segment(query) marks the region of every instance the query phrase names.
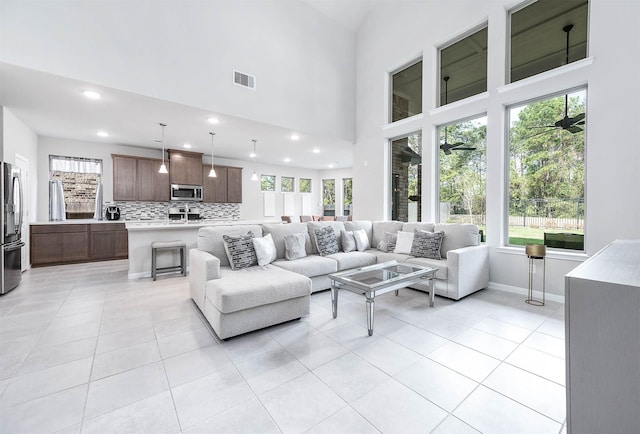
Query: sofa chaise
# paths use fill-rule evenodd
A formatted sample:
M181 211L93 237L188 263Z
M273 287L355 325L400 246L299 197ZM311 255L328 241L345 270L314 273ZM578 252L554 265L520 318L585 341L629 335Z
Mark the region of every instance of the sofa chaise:
M272 325L299 318L309 313L310 293L331 288L328 274L392 260L438 268L434 286L435 294L457 300L489 285L489 268L488 247L480 244L478 226L462 224L405 223L394 221L330 221L283 224L212 226L199 229L197 247L189 251L189 284L191 297L219 337L224 339ZM245 267L234 271L225 247L226 237L240 237L248 234L255 239L264 237L272 240L274 247L273 256L266 265ZM444 233L437 258L417 257L407 250L406 239L416 232ZM327 254L318 250L317 230L328 232L327 227L332 229L338 245L338 251ZM292 236L304 237L303 256L292 260L286 247ZM344 233L360 233L363 240L356 250L346 252L341 242ZM428 284L422 283L410 287L428 292ZM400 240L405 242L403 249ZM395 248L392 241L396 240Z

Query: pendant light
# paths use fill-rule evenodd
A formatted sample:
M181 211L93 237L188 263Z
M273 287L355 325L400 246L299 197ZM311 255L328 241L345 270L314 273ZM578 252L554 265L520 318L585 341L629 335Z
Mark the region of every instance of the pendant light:
M163 123L159 123L162 129L161 143L162 145L162 163L159 170L159 173L166 174L168 173L167 167L166 167L164 159L165 154L164 145L164 129L167 125Z
M257 140L256 139L252 139L253 145L253 152L251 155L252 158L254 158L254 170L252 175L251 178L252 181L257 181L258 179L258 177L256 173L256 165L255 161L256 155L256 144Z
M215 134L214 132L210 132L211 138L212 147L211 148L211 167L208 177L212 177L213 178L217 177L217 175L214 168L214 160L213 143L213 139Z

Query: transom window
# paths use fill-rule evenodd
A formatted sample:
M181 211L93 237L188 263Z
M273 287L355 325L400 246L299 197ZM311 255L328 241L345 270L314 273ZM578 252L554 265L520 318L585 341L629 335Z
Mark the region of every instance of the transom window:
M283 177L285 176L281 177L281 191L284 192L293 192L294 190L294 178L292 177Z
M511 12L510 21L510 82L514 82L558 67L587 57L588 0L538 0L524 7Z
M275 175L261 175L261 191L275 191L276 177Z
M391 75L391 87L392 91L391 100L391 123L422 113L422 59L415 63Z
M311 188L312 184L312 180L308 178L300 178L299 181L299 192L302 193L311 193L312 189Z

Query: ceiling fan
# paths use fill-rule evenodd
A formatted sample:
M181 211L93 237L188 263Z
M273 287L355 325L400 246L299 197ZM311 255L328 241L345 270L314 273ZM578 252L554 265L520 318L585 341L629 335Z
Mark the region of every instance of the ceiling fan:
M462 142L458 142L451 144L447 143L448 137L447 126L445 126L444 132L445 138L444 143L440 144L440 148L444 153L446 155L450 155L452 151L475 150L475 147L462 146L466 144ZM444 76L443 79L445 83L445 106L448 102L448 80L451 78L448 76Z
M566 130L573 134L583 131L585 113L580 113L573 117L568 117L568 94L565 94L565 108L564 112L565 114L563 118L555 122L553 125L537 126L530 128L550 128ZM563 27L563 31L566 32L566 64L569 64L569 40L570 32L573 28L573 24L570 24Z

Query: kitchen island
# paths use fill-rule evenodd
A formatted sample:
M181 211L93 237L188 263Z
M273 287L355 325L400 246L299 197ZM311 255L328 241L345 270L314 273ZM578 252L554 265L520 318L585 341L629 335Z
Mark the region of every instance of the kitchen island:
M200 228L208 226L251 225L269 223L281 223L281 220L212 220L178 221L160 220L152 221L133 220L125 222L128 233L128 254L129 264L128 279L134 279L151 277L151 243L155 241L169 241L180 240L185 242L188 250L197 247L197 233ZM157 267L164 267L179 264L179 257L177 252L166 251L157 253Z

